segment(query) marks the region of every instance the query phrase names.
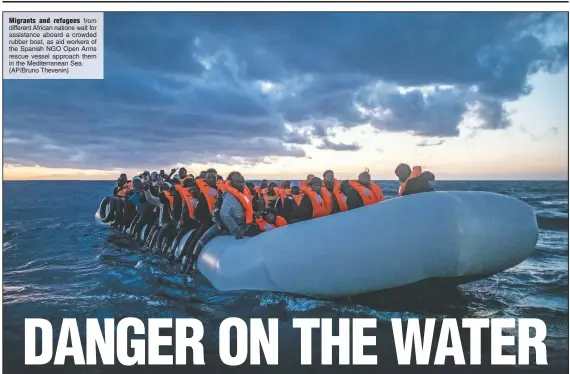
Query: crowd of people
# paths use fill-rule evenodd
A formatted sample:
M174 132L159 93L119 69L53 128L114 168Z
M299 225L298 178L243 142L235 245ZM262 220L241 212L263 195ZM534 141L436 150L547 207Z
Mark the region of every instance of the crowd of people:
M218 235L231 235L238 239L255 236L267 231L299 222L339 213L382 202L384 198L382 189L372 181L368 170L363 172L354 180L337 180L332 170L324 171L322 178L309 174L304 182L283 181L279 184L264 180L257 186L253 183L245 180L242 174L236 171L230 173L225 180L215 169L207 169L195 177L183 167L178 170L173 168L168 175L163 171L150 173L146 171L128 181L127 174L121 174L113 191L114 198L121 201L123 219L114 221L113 225L128 231L132 236L140 238L142 228L147 224L146 241L151 250L166 252L171 260L177 259L182 260L182 272L191 272L201 251L208 242ZM418 165L411 168L406 164L400 164L394 171L400 183L398 196L434 191L431 183L435 178L431 172L423 171ZM186 234L192 231L181 252L175 253L175 249Z

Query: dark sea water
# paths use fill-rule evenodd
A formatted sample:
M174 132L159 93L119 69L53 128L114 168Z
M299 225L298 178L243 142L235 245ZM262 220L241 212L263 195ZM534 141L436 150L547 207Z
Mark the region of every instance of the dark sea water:
M3 355L5 372L15 372L24 362L24 318L37 317L50 319L56 332L63 317L79 318L96 317L100 318L133 316L143 319L154 317L198 317L204 322L206 362L217 363L217 325L226 317L278 317L284 326L294 317L373 317L379 320L378 341L375 353L386 365L394 365L390 318L426 317L541 318L547 325L548 366L545 370L568 369L568 182L505 182L437 181L434 186L439 190L467 190L490 191L515 197L532 205L536 211L540 232L536 250L527 260L515 267L486 279L453 288L420 295L371 295L363 298L326 301L266 292L218 292L210 287L206 281L182 276L164 260L140 251L137 243L110 228L95 225L94 214L102 198L112 192L114 182L34 182L4 182L3 215ZM284 327L280 333L280 370L287 373L299 360L299 334ZM397 186L396 182L379 182L387 198L395 196ZM68 368L69 372L110 372L101 368ZM372 372L383 372L376 368L367 368ZM338 273L330 276L342 276L342 268Z

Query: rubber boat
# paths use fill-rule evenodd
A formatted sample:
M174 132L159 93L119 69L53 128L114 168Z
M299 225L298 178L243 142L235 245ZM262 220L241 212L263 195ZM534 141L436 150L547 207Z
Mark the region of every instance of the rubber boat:
M383 202L342 213L290 225L264 233L255 237L238 240L231 236L216 237L204 247L197 262L197 268L215 288L221 291L245 290L274 291L321 298L334 298L362 294L414 284L426 280L451 279L458 284L489 276L515 266L527 258L535 248L538 236L538 226L534 210L531 206L517 199L489 192L450 191L425 193L387 200ZM184 245L186 237L181 240L179 247Z

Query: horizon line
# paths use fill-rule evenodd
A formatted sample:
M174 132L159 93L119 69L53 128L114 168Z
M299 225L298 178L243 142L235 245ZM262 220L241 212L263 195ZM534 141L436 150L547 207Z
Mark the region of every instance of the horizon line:
M515 182L519 181L524 182L567 182L570 180L568 179L506 179L437 179L433 182L441 181L456 182L456 181L461 182L465 181L478 182ZM116 179L3 179L3 182L37 182L41 181L48 182L80 182L78 181L87 182L116 182ZM261 180L265 179L273 181L303 181L307 178L291 179L251 178L246 180ZM393 182L400 182L396 179L372 179L372 181ZM343 178L339 180L344 180L347 178Z

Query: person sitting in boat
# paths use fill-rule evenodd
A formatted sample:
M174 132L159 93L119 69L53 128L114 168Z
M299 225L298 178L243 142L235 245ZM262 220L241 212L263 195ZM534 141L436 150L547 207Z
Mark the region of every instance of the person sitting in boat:
M273 229L285 226L287 225L287 221L284 217L277 215L276 211L272 209L269 209L260 217L255 220L256 225L262 232L266 232Z
M340 190L346 197L346 204L349 210L358 208L372 204L378 203L383 201L383 193L379 186L372 182L369 172L365 171L360 174L357 180L346 180L341 183Z
M182 166L179 170L178 174L178 178L182 184L187 177L188 177L187 169L183 167Z
M219 219L216 219L216 223L209 228L201 237L198 241L189 264L191 270L201 251L207 243L220 234L229 234L233 236L237 239L243 239L254 219L254 214L250 199L245 191L245 181L243 177L240 173L235 173L232 178L226 190L223 194L221 207L219 213Z
M254 209L254 211L262 211L262 204L257 193L257 189L254 183L250 181L246 181L246 186L249 191L252 201L252 205Z
M204 172L201 172L199 177L195 181L199 191L198 202L194 213L196 221L199 223L199 228L193 233L192 237L187 246L189 253L184 254L182 262L181 272L187 272L191 269L190 262L192 255L191 250L196 247L196 243L213 224L213 216L217 198L220 193L217 184L217 172L213 167Z
M275 204L277 199L279 196L276 190L278 188L276 182L270 182L267 187L266 189L261 190L261 192L263 199L264 205L264 209L271 209L275 208Z
M325 201L321 195L322 187L322 180L315 176L308 185L301 187L301 191L305 194L302 198L296 213L296 220L302 221L325 216L329 214L329 210L326 205Z
M330 211L330 214L334 214L339 212L348 210L346 203L346 196L343 195L340 189L340 182L336 179L332 170L328 170L323 173L323 180L322 195Z
M158 198L160 203L165 211L163 214L164 223L161 228L155 242L151 243L151 248L155 251L162 251L170 246L172 240L176 234L176 230L182 211L182 198L176 188L176 185L180 184L179 180L173 178L172 183L165 183L163 184L161 193ZM149 198L147 193L147 198Z
M198 229L200 225L196 219L195 214L200 192L194 179L188 176L184 181L182 187L179 191L182 195L183 201L181 216L176 229L177 234L169 251L168 257L171 262L174 258L174 251L184 236L191 230ZM195 238L194 232L188 240L191 240ZM185 252L180 255L183 256Z
M422 166L414 166L411 170L408 164L401 163L395 168L395 173L399 180L400 184L398 192L398 196L402 196L426 192L431 192L435 190L431 184L435 179L434 174L428 171L422 171Z

